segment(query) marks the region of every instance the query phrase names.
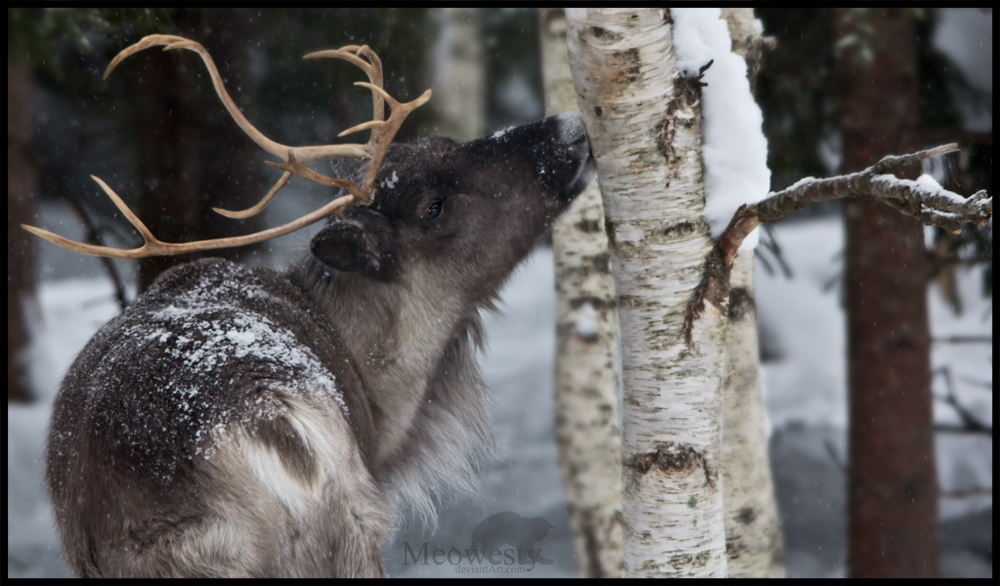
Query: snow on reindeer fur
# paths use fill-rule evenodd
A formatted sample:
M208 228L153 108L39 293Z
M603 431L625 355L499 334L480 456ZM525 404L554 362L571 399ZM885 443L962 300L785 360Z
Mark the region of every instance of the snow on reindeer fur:
M253 433L259 422L273 420L288 408L264 388L299 397L311 404L329 404L349 416L346 405L328 364L329 359L301 340L326 336L329 327L303 295L291 295L292 287L267 270L245 267L218 259L207 259L176 267L163 274L143 296L100 330L67 375L67 381L75 379L85 395L83 413L73 419L92 418L107 440L128 453L127 459L146 476L167 483L196 456L210 459L218 443L228 436L232 421ZM73 403L57 403L56 409L69 409ZM134 393L130 389L156 389L149 393ZM56 443L71 441L59 436Z

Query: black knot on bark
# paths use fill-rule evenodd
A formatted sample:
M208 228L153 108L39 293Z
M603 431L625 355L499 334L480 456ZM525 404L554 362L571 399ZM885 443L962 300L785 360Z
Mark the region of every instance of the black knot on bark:
M691 472L701 467L704 471L707 484L713 488L715 484L713 475L709 469L704 456L693 447L686 444L676 444L672 442L666 442L652 452L634 455L631 464L639 473L644 475L655 469L668 474L680 472Z

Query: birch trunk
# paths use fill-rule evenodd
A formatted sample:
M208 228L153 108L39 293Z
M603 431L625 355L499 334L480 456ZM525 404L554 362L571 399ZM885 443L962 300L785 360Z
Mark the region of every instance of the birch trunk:
M726 360L723 387L723 421L722 472L724 491L726 543L730 577L784 577L783 545L770 468L758 344L753 275L753 250L743 250L736 256L730 276L730 290L726 339Z
M614 286L611 275L603 209L597 184L593 184L577 197L569 210L560 216L553 228L553 247L556 275L557 341L555 399L555 425L562 473L566 489L579 577L593 578L622 576L621 483L621 432L617 396L618 328ZM539 10L546 114L550 116L570 110L579 110L569 68L564 9Z
M782 538L771 476L758 346L758 337L755 304L753 250L741 250L735 260L730 275L730 295L726 336L726 359L723 383L723 434L722 465L728 569L730 577L784 577ZM727 22L732 42L732 51L743 56L748 61L748 76L753 89L761 55L761 38L754 25L753 8L722 8L722 16Z
M713 245L704 216L704 189L701 158L701 119L696 96L679 77L669 15L665 10L567 9L570 62L577 93L596 159L607 224L613 273L617 290L622 351L624 405L623 454L624 467L623 516L624 563L626 576L725 576L727 571L720 467L721 427L721 380L725 316L718 302L719 291L698 290ZM688 303L703 294L717 302Z
M434 53L433 105L437 118L439 134L462 142L482 137L486 129L486 101L485 84L486 66L483 53L482 30L479 11L473 8L443 8L440 13L440 34Z

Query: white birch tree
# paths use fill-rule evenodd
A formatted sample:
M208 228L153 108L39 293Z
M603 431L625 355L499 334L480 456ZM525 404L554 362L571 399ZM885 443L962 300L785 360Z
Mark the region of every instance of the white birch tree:
M486 129L486 70L483 46L483 29L478 8L442 8L436 15L440 29L440 34L433 52L433 85L434 99L432 103L436 115L438 128L436 133L462 142L482 137Z
M567 9L570 61L578 99L596 159L609 236L613 274L618 294L624 399L623 458L624 465L623 514L625 576L726 576L726 565L721 478L721 380L725 317L722 291L701 286L713 243L706 220L698 88L680 76L669 12L663 9Z
M761 117L746 83L747 63L731 52L732 40L718 9L637 10L583 9L568 11L568 41L575 87L595 156L605 210L621 327L624 401L623 458L625 473L622 513L625 575L631 576L726 576L721 465L721 389L731 272L742 245L761 223L770 223L815 201L862 196L874 198L927 224L957 230L967 223L983 225L992 218L992 198L983 190L967 198L945 190L926 174L916 181L900 180L892 174L909 165L959 149L953 144L906 155L886 157L863 171L826 179L805 178L779 193L767 193L766 145L760 131ZM705 117L701 117L702 75L717 60L714 88L704 103Z
M617 395L618 327L614 286L610 273L608 248L599 189L595 182L583 192L553 226L553 249L556 274L556 308L557 330L555 402L555 427L574 538L574 546L579 577L620 577L622 570L622 542L620 518L621 494L621 435ZM578 109L569 67L564 9L539 10L546 116Z
M728 568L730 577L783 577L785 573L782 537L772 481L759 355L754 282L754 266L753 249L740 249L730 272L730 295L727 316L725 373L723 379L723 416L722 469ZM763 43L756 25L752 8L723 8L721 14L728 24L733 50L747 61L749 82L752 89L761 57Z

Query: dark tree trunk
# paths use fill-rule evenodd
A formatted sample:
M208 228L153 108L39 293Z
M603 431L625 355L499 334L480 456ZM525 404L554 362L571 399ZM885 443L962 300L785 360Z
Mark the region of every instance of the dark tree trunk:
M234 122L203 75L197 98L200 105L197 115L201 123L199 150L201 154L201 205L199 209L201 233L197 237L201 239L229 237L252 233L263 229L261 214L241 221L225 218L212 210L212 206L233 210L245 209L257 203L271 185L261 186L259 179L265 153ZM252 63L254 57L249 39L257 37L251 33L257 9L203 9L198 12L199 20L188 34L206 46L218 66L232 98L251 123L258 124L257 99L261 80ZM262 244L212 251L208 254L236 260L242 259L266 245ZM202 73L203 67L195 55L188 54L191 64ZM280 175L272 170L271 177Z
M148 50L131 59L136 62L130 71L121 71L135 75L137 117L136 146L139 183L134 211L158 239L169 242L183 242L198 239L201 231L201 165L199 153L199 133L196 90L197 68L204 67L194 55L183 51ZM138 290L144 292L159 274L174 265L193 260L197 255L187 254L179 257L155 257L140 259Z
M20 228L20 224L33 223L38 180L38 173L31 154L33 132L32 115L33 74L30 65L8 63L8 266L8 321L8 401L27 401L30 397L27 385L24 357L28 341L27 330L23 313L24 303L33 297L35 289L34 244L33 237Z
M867 198L854 198L843 201L846 232L845 288L847 315L850 404L849 539L848 561L850 577L935 577L939 575L939 546L930 364L930 339L927 312L927 270L923 228L917 220ZM858 34L859 42L838 54L836 63L845 172L859 171L886 155L910 152L923 145L914 144L919 117L916 23L901 10L871 10L852 22L846 11L837 11L837 35ZM873 35L859 34L859 20L873 26Z
M178 242L234 236L258 231L261 226L260 216L244 220L233 220L214 213L212 206L235 210L251 207L265 192L258 181L261 151L239 128L225 110L211 86L203 65L196 55L183 51L163 52L151 50L136 58L144 61L137 68L142 78L137 81L138 125L137 149L140 181L138 215L158 238L165 241ZM250 25L246 14L215 9L181 10L173 17L180 33L205 45L219 68L231 96L249 119L254 121L255 101L260 81L251 66L252 55L245 43ZM144 291L160 273L172 266L208 255L237 259L264 245L236 248L171 257L140 259L139 292Z

